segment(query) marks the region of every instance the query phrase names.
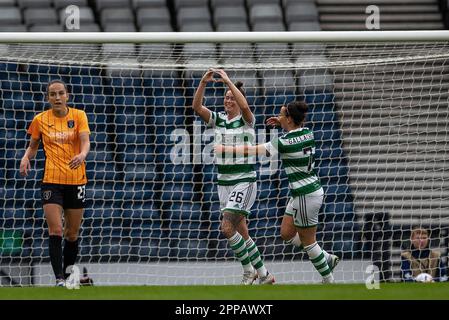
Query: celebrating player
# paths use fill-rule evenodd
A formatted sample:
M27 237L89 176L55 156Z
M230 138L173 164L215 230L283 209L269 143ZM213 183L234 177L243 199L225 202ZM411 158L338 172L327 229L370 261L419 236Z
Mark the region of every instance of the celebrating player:
M267 120L267 125L280 126L286 130L286 134L267 143L254 146L241 145L237 146L216 145L215 149L216 153L231 153L239 155L262 155L269 154L273 155L280 154L288 178L291 197L288 203L281 227L281 234L285 240L298 246L302 246L308 255L310 260L323 279L323 283L330 283L334 282L332 271L338 261L338 257L329 254L320 247L316 240L316 235L318 220L318 214L323 202L324 192L319 180L313 170L314 164L315 143L312 131L303 126L308 106L303 102L297 101L282 107L278 117L272 117ZM295 229L291 228L294 224Z
M274 284L274 276L267 271L256 245L249 235L246 219L255 200L257 188L256 179L256 173L253 167L254 158L240 157L225 157L217 152L218 180L218 190L221 210L223 214L221 225L221 231L228 240L229 244L243 267L242 285L252 285L258 276L260 284ZM193 105L194 110L210 127L215 128L217 138L222 140L223 144L250 144L254 137L254 131L255 119L247 103L241 82L233 83L223 69L209 69L202 78L194 96ZM224 99L225 113L212 112L201 104L207 83L214 81L224 82L228 88ZM214 80L214 74L221 78Z
M67 106L68 96L67 86L61 80L54 80L47 85L47 100L52 108L35 116L28 130L31 136L30 143L20 163L20 172L22 176L26 176L31 168L30 161L37 153L40 141L42 140L46 158L43 179L41 186L41 193L43 208L49 230L49 252L51 263L56 279L56 286L65 286L65 280L69 274L67 268L74 265L78 254L78 235L85 205L85 186L87 182L85 164L85 160L90 148L88 120L85 112ZM62 238L64 234L64 250L62 251ZM64 229L62 222L62 213L64 213Z

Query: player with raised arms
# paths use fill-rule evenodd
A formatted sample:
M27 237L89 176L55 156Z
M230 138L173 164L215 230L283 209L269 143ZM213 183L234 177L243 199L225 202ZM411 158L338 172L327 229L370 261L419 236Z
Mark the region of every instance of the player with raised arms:
M288 178L291 195L283 219L281 227L281 237L288 242L304 249L313 265L322 277L324 283L330 283L334 282L332 271L339 260L337 256L329 254L320 247L316 240L316 235L318 220L318 214L323 202L324 192L318 177L313 170L314 166L315 143L312 131L304 126L307 109L307 105L301 101L296 101L282 107L278 117L272 117L267 120L267 124L282 127L287 133L267 143L253 146L243 145L237 146L215 145L215 153L221 153L243 155L275 155L279 154Z
M220 153L216 153L216 161L218 169L218 190L221 210L223 214L221 224L221 231L228 241L230 246L243 268L243 277L241 283L245 285L252 285L258 276L260 284L274 284L274 276L268 272L263 262L259 251L255 243L248 234L247 218L254 203L257 191L256 174L253 165L255 161L254 157L226 157ZM193 98L193 109L209 126L215 129L216 139L220 139L222 143L231 145L238 144L250 144L254 139L254 132L255 118L248 105L241 82L233 83L223 69L209 69L202 78ZM202 103L207 83L216 81L224 82L228 88L225 94L224 101L225 113L213 112L206 107ZM214 79L214 74L218 75L220 79Z
M90 132L87 117L84 111L67 106L69 96L66 84L58 79L49 83L47 87L47 99L51 108L35 116L27 132L31 135L30 143L20 163L20 174L26 177L31 169L30 160L36 156L40 141L42 141L46 159L43 178L41 186L41 194L44 213L48 225L49 241L49 252L51 264L56 278L56 286L65 286L65 280L69 275L67 268L74 265L78 254L78 235L85 205L85 186L87 182L85 160L90 148L89 136ZM64 249L62 249L62 239L64 235ZM62 221L62 212L64 216L64 228Z

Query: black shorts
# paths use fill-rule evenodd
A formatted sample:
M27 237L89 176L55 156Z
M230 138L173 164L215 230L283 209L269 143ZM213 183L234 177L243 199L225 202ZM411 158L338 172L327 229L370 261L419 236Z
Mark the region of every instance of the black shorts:
M65 209L78 209L85 208L85 201L86 203L85 194L85 185L73 185L51 184L43 183L41 186L41 197L43 205L48 204L57 204L61 205Z

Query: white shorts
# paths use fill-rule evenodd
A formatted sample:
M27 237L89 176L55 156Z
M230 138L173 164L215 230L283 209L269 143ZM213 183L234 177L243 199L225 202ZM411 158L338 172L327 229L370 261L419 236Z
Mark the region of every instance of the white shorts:
M287 205L286 209L285 214L293 217L294 222L295 226L307 228L308 227L315 227L318 223L318 214L323 203L324 193L323 189L321 188L316 191L309 194L291 197Z
M246 216L249 215L251 209L255 201L257 190L257 182L244 182L235 185L227 186L219 185L218 190L220 203L220 207L221 211L226 211L238 213L242 214Z

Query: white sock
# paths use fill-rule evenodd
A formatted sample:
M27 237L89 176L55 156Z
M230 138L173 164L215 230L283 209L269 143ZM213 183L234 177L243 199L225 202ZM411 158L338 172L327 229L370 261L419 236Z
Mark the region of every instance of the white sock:
M298 233L296 233L294 237L289 240L285 241L287 244L291 244L300 249L303 250L304 248L301 241ZM322 251L325 257L326 261L330 262L329 261L330 254L326 251L323 248Z
M248 271L253 271L253 267L249 258L247 249L243 238L237 231L232 237L228 239L228 241L235 255L239 261L240 261L245 272Z
M257 271L259 277L265 277L267 274L267 270L261 258L260 254L256 245L250 236L245 242L248 253L251 263Z
M323 251L316 241L315 243L305 247L304 248L308 255L310 260L316 269L321 275L323 278L323 282L329 283L334 281L333 276L326 259Z

